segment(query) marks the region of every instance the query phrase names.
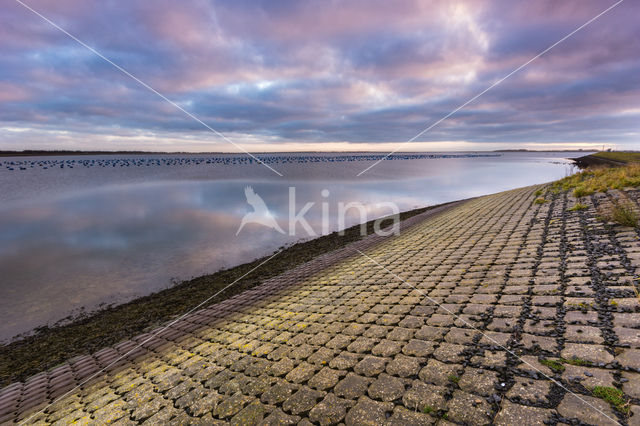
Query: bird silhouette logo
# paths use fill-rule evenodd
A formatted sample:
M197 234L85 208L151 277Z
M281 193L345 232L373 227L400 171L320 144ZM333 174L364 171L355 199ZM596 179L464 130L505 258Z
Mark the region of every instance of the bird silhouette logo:
M279 225L267 207L263 199L257 194L255 192L251 186L247 186L244 191L246 198L248 204L252 207L254 211L248 213L243 217L240 225L236 233L236 237L246 224L255 223L274 229L283 234L285 233Z

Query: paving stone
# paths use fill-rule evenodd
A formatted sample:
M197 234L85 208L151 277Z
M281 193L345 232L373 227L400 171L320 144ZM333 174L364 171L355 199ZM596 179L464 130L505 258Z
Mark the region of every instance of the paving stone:
M467 348L463 345L460 345L448 343L441 343L439 347L434 351L433 356L438 360L444 362L453 362L453 363L462 361L463 357L462 352Z
M529 319L525 321L524 327L524 331L527 333L539 335L547 335L555 329L555 325L553 321L549 320L543 320L535 319L533 320Z
M536 318L541 320L544 319L554 319L556 315L556 308L544 307L539 306L535 306L533 307L532 308L532 314Z
M562 375L563 381L570 383L579 383L591 391L595 386L613 387L614 383L614 378L610 370L581 366L577 366L566 364L565 366L565 370Z
M358 336L364 333L368 327L367 325L356 323L352 323L345 327L342 331L342 333L352 335Z
M473 341L479 334L477 331L467 329L457 328L455 327L450 329L449 333L445 336L445 340L450 343L465 345L470 345Z
M330 349L325 347L320 347L315 353L310 356L307 360L310 364L319 365L325 365L334 359L335 353L334 351Z
M240 373L234 378L220 386L218 390L220 394L228 395L232 395L236 393L241 391L242 387L252 380L248 377Z
M603 343L604 341L599 328L595 327L579 325L566 325L565 339L569 342L590 343L597 343L595 344Z
M277 362L271 365L269 369L269 373L275 376L283 376L287 374L295 368L296 364L292 359L286 358L282 358Z
M320 399L324 397L326 393L303 386L283 403L283 409L291 414L298 415L309 412L316 404Z
M400 321L398 325L405 328L418 329L424 325L424 320L420 317L409 315L408 315L401 321Z
M286 380L292 383L300 383L305 382L315 375L316 368L314 365L303 362L289 372L285 377Z
M497 367L502 366L506 364L506 352L503 351L487 350L482 351L482 356L476 355L471 358L471 363L477 365L488 367Z
M436 420L427 414L408 410L401 406L396 406L391 417L385 423L386 426L418 426L435 424Z
M161 409L141 423L144 425L150 425L165 424L169 423L175 419L179 419L186 414L182 411L171 406L166 406ZM103 424L116 424L113 422L109 422L105 420ZM131 420L127 418L130 424L140 424L136 422L131 422ZM104 420L100 418L100 421Z
M485 345L491 347L500 348L504 349L507 345L511 337L511 335L507 333L490 331L485 331L483 334L479 342L480 344Z
M354 371L358 374L370 377L377 375L383 371L388 360L387 358L378 357L367 355L354 367Z
M373 338L381 338L385 337L388 333L389 331L389 327L378 325L373 325L365 332L364 336L366 337Z
M303 344L299 346L292 349L288 354L288 356L295 360L302 360L306 359L314 353L315 348L308 344Z
M537 380L520 377L515 377L515 382L511 388L506 394L507 398L515 402L520 402L531 405L538 404L544 404L548 402L547 399L551 389L551 381L547 380Z
M612 314L615 327L622 327L635 328L640 327L640 321L638 317L637 313L616 313Z
M342 335L336 335L336 336L332 338L328 343L327 341L326 347L333 349L343 349L347 347L352 341L354 339L350 336Z
M565 315L565 321L569 324L592 324L598 322L598 316L596 312L569 311Z
M523 425L539 425L546 424L552 416L553 414L552 410L543 408L533 407L515 404L506 399L502 400L501 408L494 420L495 425L500 426Z
M378 318L377 323L377 324L381 325L385 325L389 326L398 324L402 318L402 315L384 314Z
M604 346L600 345L566 343L564 348L561 353L562 358L571 359L577 358L588 361L595 364L602 363L608 363L613 362L614 356L607 352Z
M341 375L339 371L327 367L323 367L314 377L309 380L308 385L313 388L319 390L325 390L333 387L338 382Z
M388 374L397 376L401 377L405 377L414 376L418 374L420 370L420 360L414 357L410 357L402 354L398 354L394 359L387 364L386 370Z
M109 403L93 412L93 417L99 419L105 423L112 423L121 418L128 416L128 410L126 410L126 401L119 399Z
M448 328L440 327L424 326L416 332L415 337L417 339L433 341L439 341L443 339L444 335L448 332Z
M435 342L428 341L415 339L411 339L408 343L406 343L402 349L402 353L409 356L425 357L433 353L435 346Z
M399 327L395 327L391 332L387 334L386 338L389 340L406 342L412 338L416 330L405 328Z
M394 407L392 403L376 402L364 396L358 400L356 405L351 409L350 409L345 418L345 423L347 426L366 425L376 426L382 424L387 418L386 413L391 412Z
M452 399L448 403L448 418L453 421L470 424L481 425L485 425L491 423L492 414L491 406L487 403L485 399L471 394L456 390L453 395Z
M555 338L535 335L527 334L526 333L522 335L522 343L526 349L539 349L548 352L555 353L557 349L558 344Z
M622 384L624 393L629 396L633 398L640 399L640 374L636 373L628 372L623 372L622 377L627 381Z
M427 320L427 324L431 326L446 327L452 326L456 318L450 314L434 314Z
M374 355L384 357L390 357L399 353L402 347L402 343L389 340L381 340L377 345L372 348L371 353Z
M640 370L640 350L636 349L625 349L618 355L614 358L624 367L631 368L636 370Z
M258 401L254 401L248 405L232 418L230 422L231 425L246 425L251 426L260 424L267 412L264 406L261 405Z
M563 417L569 419L576 419L588 424L599 425L619 425L618 421L609 404L600 399L583 395L578 396L567 392L557 409L558 413Z
M634 348L640 348L640 329L635 329L623 327L614 327L613 330L617 337L618 341L621 346L628 346Z
M632 405L630 408L631 417L629 420L629 425L632 426L640 426L640 406L636 405Z
M487 327L487 329L493 331L508 332L512 332L517 324L517 319L509 317L510 318L494 318L491 323Z
M376 345L376 340L368 337L361 336L357 338L357 339L347 346L347 350L351 352L357 353L361 353L370 352L372 348Z
M368 388L368 395L373 399L385 401L393 401L401 397L405 391L405 387L404 383L401 379L382 373L378 377Z
M246 405L254 399L252 397L246 396L240 393L239 393L227 398L217 404L213 411L214 416L218 417L222 419L232 417L243 409L245 405Z
M136 407L131 414L131 418L137 421L142 421L150 417L168 404L167 401L158 395L158 396L146 401L142 404Z
M277 408L262 421L260 425L267 426L277 426L296 425L301 420L301 416L295 416L284 413L281 409Z
M356 399L361 396L364 395L371 380L371 379L357 375L352 373L348 373L345 378L340 381L334 388L334 393L338 396L348 399Z
M432 383L438 385L445 386L450 383L450 376L457 376L462 369L462 366L457 364L446 364L431 358L427 364L419 373L419 378L428 383Z
M251 379L244 383L241 389L242 393L249 396L259 396L263 393L267 391L277 380L273 377L264 374L262 375Z
M329 362L329 367L336 369L344 370L352 368L358 363L359 359L358 355L347 352L343 352Z
M497 383L498 379L497 373L493 371L468 367L465 370L458 382L458 386L463 390L467 392L479 395L488 396L495 393L494 388L495 383Z
M300 387L287 382L285 380L279 379L271 388L262 394L261 399L262 402L267 404L274 405L282 402L289 398L291 394Z
M412 384L411 388L405 393L402 399L404 405L408 408L421 411L430 410L435 411L445 409L446 405L446 401L445 396L447 392L446 387L426 384L416 379Z
M331 393L329 393L322 401L313 407L309 413L309 419L314 422L323 425L337 424L346 416L347 408L351 405L346 402L348 401L341 400Z

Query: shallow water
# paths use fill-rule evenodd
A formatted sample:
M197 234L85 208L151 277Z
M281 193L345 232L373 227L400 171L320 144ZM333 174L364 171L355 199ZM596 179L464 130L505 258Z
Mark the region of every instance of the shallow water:
M52 323L83 308L91 311L103 303L120 303L170 286L173 282L230 267L270 253L282 245L354 224L392 213L390 207L378 203L394 202L401 211L562 178L573 171L568 159L587 153L504 153L491 157L417 159L400 159L382 162L360 177L355 176L374 161L306 162L287 161L270 163L283 177L258 164L212 164L191 162L159 165L143 165L142 159L194 158L203 156L126 156L142 164L92 166L55 167L38 165L30 167L7 166L7 162L93 160L114 158L109 156L0 159L0 339L5 339L47 323ZM252 210L246 202L245 189L248 185L263 199L285 234L257 224L249 224L236 236L242 217ZM294 212L299 212L307 202L313 203L305 217L312 232L298 224L294 230L289 227L290 187L295 189ZM360 217L356 209L349 209L342 225L337 219L339 202L356 202L366 207L366 217Z

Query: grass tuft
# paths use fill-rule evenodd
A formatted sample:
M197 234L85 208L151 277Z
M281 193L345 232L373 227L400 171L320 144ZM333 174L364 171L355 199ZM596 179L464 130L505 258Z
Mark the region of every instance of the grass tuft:
M578 211L587 209L589 207L585 204L581 203L577 203L572 207L567 210L570 211Z
M429 405L425 405L422 411L426 414L431 414L436 412L436 409L433 407Z
M602 220L609 222L613 222L623 226L637 228L639 224L640 217L634 209L632 204L628 201L614 201L611 205L603 206L599 209L599 215Z
M454 382L452 383L458 384L460 377L454 374L448 376L449 381Z
M574 189L573 193L576 198L579 198L593 194L595 191L592 189L588 189L584 186L580 185Z
M616 409L624 414L628 414L630 410L629 405L627 401L623 392L617 388L600 386L596 386L592 391L594 396L602 399L607 402Z
M592 362L575 357L570 359L560 358L560 361L564 363L576 366L592 366L593 364Z
M539 361L541 364L546 366L556 373L562 373L565 369L565 368L564 364L559 360L543 359Z

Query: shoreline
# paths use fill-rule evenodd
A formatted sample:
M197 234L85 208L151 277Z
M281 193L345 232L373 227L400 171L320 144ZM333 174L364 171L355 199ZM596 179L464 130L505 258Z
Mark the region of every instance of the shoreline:
M48 370L73 357L92 353L153 329L177 317L231 282L238 280L236 284L208 302L204 307L219 303L254 287L269 279L291 270L322 255L333 252L350 244L373 235L374 220L366 222L366 236L360 236L360 223L344 230L344 236L336 232L310 240L298 242L286 248L271 261L252 273L247 273L270 257L273 253L240 265L183 281L169 288L134 299L128 302L91 311L74 318L65 317L50 326L46 325L12 337L0 347L0 388L18 381L22 381L35 374ZM468 201L464 199L400 212L400 222L429 211ZM391 218L386 218L381 224L390 223Z

